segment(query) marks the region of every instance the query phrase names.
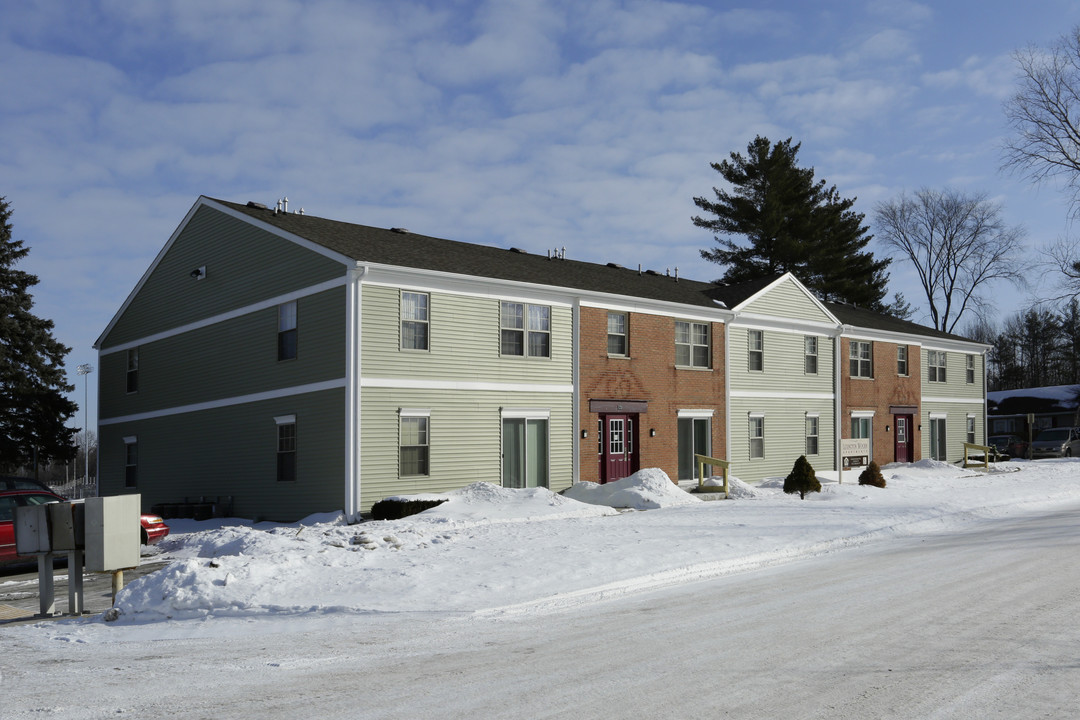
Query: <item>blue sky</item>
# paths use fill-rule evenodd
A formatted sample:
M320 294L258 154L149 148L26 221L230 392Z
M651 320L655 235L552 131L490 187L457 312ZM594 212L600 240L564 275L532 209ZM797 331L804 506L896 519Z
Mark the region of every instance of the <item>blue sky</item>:
M1036 187L999 171L1001 141L1009 131L1000 105L1016 88L1012 51L1032 44L1045 46L1080 21L1080 2L1062 0L917 2L638 2L614 0L379 2L260 0L184 0L6 3L0 33L0 192L14 208L15 235L32 248L23 268L39 275L35 312L56 322L56 337L72 348L67 367L97 360L93 343L199 195L271 204L284 196L308 214L538 252L562 246L573 259L675 269L693 279L714 280L723 270L698 256L713 238L691 223L694 196L709 195L721 179L708 165L744 149L756 134L803 143L799 158L870 217L876 203L924 186L986 193L1003 204L1006 221L1026 226L1032 251L1067 234L1065 198L1052 186ZM902 291L925 322L925 304L904 262L895 262L890 289ZM1003 287L997 295L998 321L1022 307L1028 294ZM96 416L96 373L90 386L90 423ZM72 397L83 403L82 379Z

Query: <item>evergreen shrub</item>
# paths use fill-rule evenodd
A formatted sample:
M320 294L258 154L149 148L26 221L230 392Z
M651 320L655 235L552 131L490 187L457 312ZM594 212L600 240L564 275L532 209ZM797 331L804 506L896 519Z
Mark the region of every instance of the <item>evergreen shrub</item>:
M886 481L881 472L879 467L875 461L871 460L869 464L859 476L859 485L869 485L881 488L886 488Z
M805 499L807 492L821 492L821 485L817 478L814 469L804 455L796 460L792 472L785 478L783 490L787 494L799 493L801 499Z

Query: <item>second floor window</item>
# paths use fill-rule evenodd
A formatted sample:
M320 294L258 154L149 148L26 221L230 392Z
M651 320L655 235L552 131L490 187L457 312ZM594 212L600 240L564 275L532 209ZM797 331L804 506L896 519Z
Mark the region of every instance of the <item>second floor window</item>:
M966 383L971 384L975 382L975 355L966 355Z
M134 393L138 391L138 378L139 352L138 348L132 348L127 350L126 390L129 393Z
M626 313L613 312L609 312L607 320L607 351L609 355L622 356L628 356L628 317Z
M946 382L946 353L943 351L927 350L928 378L928 382Z
M278 360L288 360L297 358L297 304L295 300L278 306Z
M898 346L897 351L897 374L901 376L906 376L909 374L908 369L908 350L907 346Z
M849 344L849 355L850 377L872 378L872 351L870 342L856 341L852 340Z
M818 374L818 338L813 336L806 336L804 339L804 374Z
M500 320L501 336L500 351L503 356L551 357L551 308L546 306L504 301L501 303Z
M763 371L763 331L757 330L748 330L748 370L756 372Z
M425 293L408 292L402 291L401 296L401 349L424 350L429 350L429 321L428 317L429 295Z
M675 364L682 367L705 368L710 368L710 341L708 324L685 321L675 321L675 345L676 355Z

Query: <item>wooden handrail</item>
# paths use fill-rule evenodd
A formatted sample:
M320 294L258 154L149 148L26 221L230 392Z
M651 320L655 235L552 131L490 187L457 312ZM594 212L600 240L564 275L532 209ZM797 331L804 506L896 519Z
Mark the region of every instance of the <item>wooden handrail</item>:
M698 469L699 491L704 487L704 469L706 465L717 466L722 469L723 485L723 491L725 495L725 499L729 499L729 491L728 474L730 462L725 460L710 457L705 455L695 454L694 457Z
M989 460L992 449L989 447L965 442L963 443L964 451L963 464L964 468L974 467L981 464L985 469L989 470ZM980 462L969 463L970 450L975 450L982 451L983 460Z

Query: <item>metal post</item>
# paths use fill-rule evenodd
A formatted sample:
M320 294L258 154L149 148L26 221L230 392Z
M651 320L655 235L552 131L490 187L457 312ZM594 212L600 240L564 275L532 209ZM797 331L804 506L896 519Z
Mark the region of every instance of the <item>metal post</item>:
M88 386L89 378L86 376L93 371L93 366L88 363L77 365L76 370L78 374L84 376L84 423L85 459L85 475L84 480L87 486L89 483L89 427L88 404Z

